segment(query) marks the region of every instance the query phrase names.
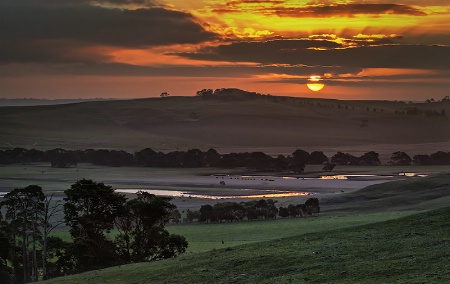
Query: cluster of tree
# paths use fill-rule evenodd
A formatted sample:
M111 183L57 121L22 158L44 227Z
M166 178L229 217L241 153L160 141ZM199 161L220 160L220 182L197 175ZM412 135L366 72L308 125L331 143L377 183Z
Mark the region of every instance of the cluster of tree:
M366 153L359 157L354 156L350 154L341 152L337 152L331 159L331 163L338 165L361 165L368 166L366 165L376 166L381 164L379 157L379 154L373 151L371 151Z
M6 214L0 218L0 283L26 283L48 278L116 265L170 258L184 252L188 244L183 236L169 234L165 226L175 208L168 197L161 197L142 192L137 193L137 198L127 200L123 194L117 193L110 186L83 179L73 184L65 193L64 202L52 200L52 196L45 195L40 186L32 185L22 188L18 188L5 195L0 207ZM53 229L64 222L69 229L72 241L68 242L50 235ZM114 239L110 238L110 233L114 228L118 233ZM10 264L10 268L5 265L7 260Z
M279 210L279 216L284 218L289 217L295 217L309 215L309 216L320 213L319 199L315 198L309 198L305 203L296 205L290 204L286 207L280 207Z
M0 164L44 162L50 162L52 167L68 167L83 163L90 163L105 166L134 166L153 167L186 168L211 167L228 168L244 167L255 170L262 171L289 172L302 173L307 164L324 165L323 171L332 171L335 165L381 165L379 154L373 151L368 152L359 157L354 156L348 153L338 152L329 159L323 152L319 151L308 152L298 149L290 155L273 157L261 152L252 152L220 154L212 148L205 152L198 149L192 149L185 151L175 151L166 153L154 151L150 148L146 148L133 154L119 150L92 149L84 150L65 150L60 148L44 151L32 149L15 148L7 150L0 150ZM440 151L430 155L417 155L406 164L429 165L450 165L449 153ZM396 154L405 152L395 152L389 164L398 164Z
M203 99L222 99L220 100L252 99L268 97L272 97L270 95L266 95L254 92L250 92L239 89L233 88L222 88L214 90L208 89L203 89L196 92L196 96L200 97Z
M416 165L450 165L450 152L439 151L429 155L422 154L420 155L416 155L412 158L406 153L401 151L397 151L392 154L389 164L394 165L405 166L413 164Z
M192 149L185 151L175 151L167 153L157 152L149 148L144 149L133 154L124 151L112 150L95 150L91 149L85 150L66 150L58 148L46 151L41 151L33 149L29 150L22 148L15 148L15 149L0 151L0 164L43 162L50 162L53 167L69 167L81 162L107 166L133 166L156 167L186 168L209 167L220 167L225 168L246 167L252 169L271 171L284 171L303 172L304 168L306 164L323 164L328 162L328 157L325 156L323 152L315 151L311 153L301 150L297 150L290 156L279 155L276 159L262 152L220 154L212 148L205 152L198 149Z
M400 110L402 111L397 110L396 109L395 114L408 115L424 115L429 117L432 116L446 116L445 109L440 110L442 111L432 110L428 110L430 109L423 110L416 107L411 107L413 108L408 108L405 110Z
M296 215L284 214L286 208L280 207L279 210L276 206L277 201L270 199L263 199L237 203L235 202L224 202L213 205L206 204L201 206L199 210L188 210L186 220L188 222L194 222L194 221L210 223L211 222L229 222L247 220L275 219L278 213L282 217L286 217L290 216L294 217L308 215L316 214L320 212L319 202L317 198L310 198L303 204L295 205L288 205L290 212L295 212L292 208L296 208Z
M416 155L412 158L406 153L401 151L397 151L392 154L390 160L387 164L392 165L404 166L411 165L450 165L450 152L439 151L429 155L422 154ZM354 156L350 154L346 153L339 152L331 158L331 163L338 165L380 165L379 154L375 152L371 151L371 152L366 153L359 157Z

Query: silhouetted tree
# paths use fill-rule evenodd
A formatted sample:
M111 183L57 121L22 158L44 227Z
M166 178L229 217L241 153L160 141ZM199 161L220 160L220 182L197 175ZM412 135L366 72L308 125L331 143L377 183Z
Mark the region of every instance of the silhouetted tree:
M208 222L212 221L214 217L214 213L213 206L206 204L207 205L202 205L199 211L200 213L199 221L202 222Z
M310 198L304 203L305 207L305 213L309 215L316 214L320 213L320 209L319 202L318 198Z
M211 148L205 154L205 160L206 166L212 167L216 167L220 165L220 162L221 156L216 150Z
M115 249L115 244L107 238L107 234L113 229L114 225L113 221L119 216L123 209L126 200L124 195L115 192L113 188L102 183L97 183L91 180L82 179L71 185L71 188L64 191L66 195L64 206L65 223L70 227L70 233L73 239L72 250L76 263L76 267L79 271L114 265L120 263L120 261Z
M0 283L10 283L11 279L11 270L7 262L9 258L11 247L10 249L9 234L9 227L7 222L3 220L3 216L0 210Z
M450 165L450 152L447 152L439 151L435 153L432 153L430 156L431 163L434 165Z
M412 160L409 155L404 152L398 151L393 153L390 160L390 164L394 165L405 166L403 165L408 165L410 164Z
M119 230L119 234L116 238L116 244L119 248L119 254L122 260L126 263L148 261L173 257L180 253L184 252L187 246L187 243L184 237L171 235L164 229L166 223L170 218L171 213L176 207L169 202L172 198L156 196L143 191L137 192L137 198L127 201L124 208L116 219L115 223Z
M309 159L309 163L312 164L323 164L327 162L328 162L328 157L321 151L313 151L310 155Z
M359 159L356 157L352 155L347 153L337 152L331 159L331 163L339 165L358 165L359 163Z
M379 154L373 151L371 151L364 154L360 157L359 156L359 161L360 165L367 165L376 166L381 164L379 157Z
M291 170L298 173L302 173L303 172L306 165L309 161L310 157L310 154L307 152L303 150L297 149L297 150L293 152L292 157Z
M427 165L431 164L430 156L428 155L415 155L413 158L413 164L416 165Z

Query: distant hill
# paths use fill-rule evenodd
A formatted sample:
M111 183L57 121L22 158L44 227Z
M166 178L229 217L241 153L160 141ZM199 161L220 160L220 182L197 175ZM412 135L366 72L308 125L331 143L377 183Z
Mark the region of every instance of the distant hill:
M35 99L31 98L17 99L4 99L0 98L0 107L11 106L28 106L45 105L49 105L66 104L83 102L92 101L97 101L112 100L110 99L103 99L99 98L91 99Z
M327 149L334 152L344 149L355 151L376 150L379 145L389 145L388 151L402 150L403 145L422 145L431 152L437 150L436 144L448 151L450 143L450 100L430 103L409 103L394 101L351 101L270 96L230 89L210 96L153 98L130 100L94 101L69 104L37 106L3 107L0 112L0 148L19 147L46 149L58 147L68 149L109 148L132 151L150 147L156 150L170 150L197 148L206 150L212 146L222 152L260 150L269 153L289 153L298 148L317 150Z

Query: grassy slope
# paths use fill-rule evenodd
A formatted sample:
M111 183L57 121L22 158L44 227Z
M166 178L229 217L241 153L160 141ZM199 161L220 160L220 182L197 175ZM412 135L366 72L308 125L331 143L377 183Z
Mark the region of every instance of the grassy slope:
M355 145L367 145L385 143L390 144L450 142L450 135L446 130L450 121L450 117L402 116L393 114L397 110L405 110L409 105L399 102L375 101L346 101L285 98L276 102L263 97L251 100L202 100L196 97L173 97L162 99L148 99L121 101L104 101L52 106L20 107L4 107L0 113L0 140L15 146L46 148L62 147L67 148L115 148L133 150L149 147L165 150L214 147L237 148L304 147ZM422 109L446 110L450 114L450 102L414 105ZM368 127L360 127L362 119L368 119ZM196 112L198 119L191 119L190 112ZM375 107L378 111L372 112Z
M395 181L387 183L369 186L353 193L344 194L337 197L325 198L321 202L322 207L327 211L358 212L374 212L423 209L437 208L447 204L450 200L450 173L444 173L439 175L423 178L416 178L407 180Z
M450 279L449 259L450 255L450 228L448 224L450 208L448 208L375 224L305 235L219 250L152 263L144 263L110 268L52 280L46 283L228 283L400 283L448 283Z
M322 212L319 218L280 219L271 221L245 222L226 224L213 224L175 225L168 227L169 231L186 237L190 245L187 252L201 252L209 250L294 236L309 233L320 232L373 223L381 222L401 217L424 210L446 207L450 201L450 173L430 177L392 182L370 186L355 192L325 197L318 196L321 203ZM305 202L303 197L297 202ZM221 244L221 240L225 240L225 246Z
M431 212L399 218L410 214L414 211L395 212L398 210L425 209L448 206L448 198L450 194L449 173L433 177L396 182L368 187L356 193L342 194L351 198L338 201L331 210L322 204L325 213L318 218L292 219L263 222L248 222L218 225L171 226L169 230L173 233L184 234L191 244L191 251L202 251L209 249L223 247L220 240L224 239L226 248L213 250L205 253L187 254L178 259L116 267L57 279L49 283L129 283L296 283L306 282L321 283L327 282L338 283L372 283L376 282L389 283L444 283L449 281L450 229L448 222L450 207ZM368 205L360 206L366 199L379 205L375 209ZM359 211L359 214L337 214L336 211ZM396 196L399 202L389 202ZM367 213L372 211L379 213Z

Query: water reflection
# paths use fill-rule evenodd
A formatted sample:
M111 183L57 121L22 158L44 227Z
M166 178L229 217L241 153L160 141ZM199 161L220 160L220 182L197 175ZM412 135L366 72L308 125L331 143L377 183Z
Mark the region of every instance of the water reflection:
M284 197L303 196L310 195L313 193L307 192L294 192L286 191L268 190L266 194L240 195L229 195L223 196L216 195L198 194L187 192L167 190L141 189L115 189L116 192L136 194L139 191L144 191L156 195L176 197L196 198L209 199L233 199L256 198L279 198ZM246 191L252 191L252 189L243 189Z
M280 177L274 176L260 176L236 175L214 174L213 177L224 179L224 178L246 180L253 180L272 181L281 179L282 180L347 180L353 178L391 178L395 177L391 175L385 175L363 174L353 174L331 175L323 175L315 177L300 177L284 176ZM424 175L419 175L415 173L402 173L399 175L412 176L426 176Z

